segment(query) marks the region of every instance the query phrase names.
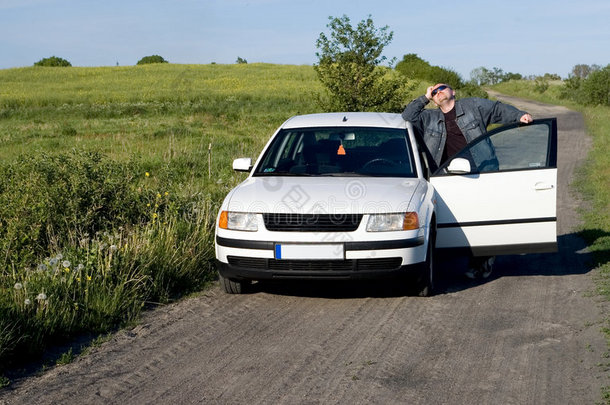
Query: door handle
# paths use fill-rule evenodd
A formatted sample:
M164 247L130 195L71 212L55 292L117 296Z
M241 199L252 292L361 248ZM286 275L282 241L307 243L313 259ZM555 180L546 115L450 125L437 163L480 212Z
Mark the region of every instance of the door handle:
M535 190L539 191L542 190L547 190L555 188L553 187L555 186L551 183L545 182L537 182L535 185Z

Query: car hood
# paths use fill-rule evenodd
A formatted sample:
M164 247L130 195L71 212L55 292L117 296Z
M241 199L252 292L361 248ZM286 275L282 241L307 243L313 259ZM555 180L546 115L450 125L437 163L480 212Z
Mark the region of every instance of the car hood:
M225 209L232 211L265 213L269 212L280 213L338 214L353 213L369 214L374 213L411 211L416 209L409 204L419 204L421 200L420 194L424 193L428 185L425 181L413 178L332 177L328 176L304 177L274 177L250 177L232 190L223 204Z

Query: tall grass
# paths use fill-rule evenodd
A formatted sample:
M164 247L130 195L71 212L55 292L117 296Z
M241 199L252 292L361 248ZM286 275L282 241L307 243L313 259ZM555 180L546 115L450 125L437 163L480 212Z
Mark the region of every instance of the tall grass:
M275 128L291 115L316 111L313 94L320 89L311 66L243 65L161 65L107 68L32 68L0 70L0 121L0 370L40 354L47 346L82 332L102 332L135 319L147 302L164 302L200 288L213 277L213 225L218 205L228 190L244 177L231 171L230 160L241 155L255 157Z

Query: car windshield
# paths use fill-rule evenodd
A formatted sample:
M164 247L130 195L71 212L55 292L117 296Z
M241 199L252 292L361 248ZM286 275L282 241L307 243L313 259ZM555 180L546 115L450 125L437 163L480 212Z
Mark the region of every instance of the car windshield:
M273 140L255 171L254 176L309 176L314 175L408 177L416 177L411 151L407 139L406 129L356 127L354 128L319 128L285 129L280 131Z

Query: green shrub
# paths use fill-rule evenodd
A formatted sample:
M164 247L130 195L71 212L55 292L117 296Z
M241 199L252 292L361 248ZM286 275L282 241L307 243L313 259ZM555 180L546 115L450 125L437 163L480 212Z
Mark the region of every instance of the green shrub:
M48 58L44 58L34 64L34 66L53 67L68 67L72 66L70 62L62 58L56 57L57 56L53 56Z
M146 56L140 59L137 63L137 65L149 64L162 63L169 63L164 58L158 55L153 55L149 56Z
M467 83L462 86L456 90L456 98L478 97L481 98L489 98L488 93L479 86L473 83Z
M538 92L539 93L544 93L547 89L548 91L549 85L547 78L542 76L543 77L537 77L535 80L534 87L534 91Z
M601 105L610 106L610 64L601 70L590 73L586 79L582 82L582 89L585 99L585 103L591 105Z
M463 87L464 84L459 74L450 69L431 65L426 61L422 59L415 54L408 54L403 56L403 59L397 64L395 69L406 77L412 79L416 79L426 81L432 83L445 83L457 89Z
M606 106L610 105L610 64L604 68L596 69L587 74L586 78L576 75L571 75L568 79L564 80L564 85L560 93L561 97L571 99L579 103L587 105L601 105ZM577 65L574 70L579 66Z
M55 155L42 154L33 156L23 156L13 163L0 167L0 267L25 265L45 252L50 245L60 246L79 239L86 234L90 235L111 228L114 223L126 224L139 222L146 214L139 200L143 197L136 192L137 176L142 174L131 164L113 162L96 152L74 152Z

